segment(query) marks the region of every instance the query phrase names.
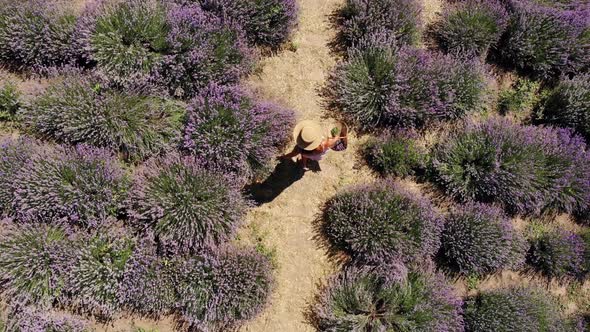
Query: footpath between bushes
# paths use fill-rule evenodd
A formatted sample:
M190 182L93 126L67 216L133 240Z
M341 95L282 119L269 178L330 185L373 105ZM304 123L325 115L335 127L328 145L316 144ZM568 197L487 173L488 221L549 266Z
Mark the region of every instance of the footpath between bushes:
M314 331L305 321L304 312L318 289L318 283L337 270L329 261L325 251L314 239L315 233L313 225L323 203L339 189L353 183L370 182L369 171L353 169L357 142L353 139L347 152L331 152L321 164L321 172L308 171L273 200L254 209L248 215L247 227L244 231L260 238L264 246L275 251L277 265L276 278L276 287L269 305L261 315L244 326L241 331L272 332L276 331L291 332ZM297 112L297 120L309 119L322 122L327 129L331 121L326 118L316 89L323 84L330 69L336 62L336 56L331 53L328 45L335 33L329 22L330 14L343 4L344 0L300 0L300 18L298 30L293 38L293 51L286 50L272 57L263 60L261 64L262 72L250 79L249 83L262 97L282 102Z

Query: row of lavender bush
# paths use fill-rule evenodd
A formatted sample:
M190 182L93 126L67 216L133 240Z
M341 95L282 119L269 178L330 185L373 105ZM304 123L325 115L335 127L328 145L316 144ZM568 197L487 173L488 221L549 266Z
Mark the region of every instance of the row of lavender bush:
M131 173L107 150L80 145L75 147L52 146L26 138L16 139L9 138L2 140L0 152L0 208L3 216L29 222L65 222L74 226L90 230L104 226L104 222L114 218L126 217L137 230L149 229L157 235L161 245L168 247L175 252L194 252L204 248L215 247L231 239L233 232L240 223L250 203L242 196L240 183L232 176L219 171L207 170L197 159L173 153L149 160Z
M270 172L272 159L290 139L289 133L294 121L294 112L271 102L260 102L244 89L236 86L224 86L213 83L203 88L197 96L186 103L168 98L160 89L144 82L129 83L123 87L115 85L102 77L103 73L94 72L86 73L71 69L57 72L53 81L41 95L19 108L15 117L24 131L41 138L71 145L84 144L107 149L130 163L138 163L167 152L177 150L196 159L205 167L211 170L218 170L234 175L241 184L266 176Z
M163 256L158 254L155 242L147 235L136 237L128 230L113 225L88 234L75 232L65 224L44 224L16 222L5 220L0 238L0 270L2 274L3 294L11 298L11 316L7 324L18 326L53 323L51 307L61 310L66 309L85 316L92 316L100 320L109 320L120 314L122 310L149 317L156 317L176 313L182 316L180 324L208 331L221 331L231 328L258 313L265 303L272 287L271 267L268 260L256 252L228 247L209 252L202 252L198 255L185 255Z
M3 0L0 15L0 62L16 70L37 71L47 67L75 64L91 67L97 66L106 72L116 81L127 81L142 78L163 84L176 96L190 97L210 81L222 82L234 82L251 68L253 52L246 44L260 45L276 48L286 41L295 25L297 14L296 2L292 0L242 1L218 1L158 0L117 2L108 0L95 2L88 6L79 18L73 11L50 1L29 0L22 2Z
M513 227L511 220L500 208L480 203L472 203L453 208L445 219L430 201L389 181L369 185L353 187L338 194L327 202L319 229L334 255L347 254L352 260L342 272L329 279L311 309L311 320L319 331L346 330L356 326L368 331L397 328L401 322L410 330L431 331L471 331L508 330L522 328L533 331L555 330L582 331L584 326L565 317L552 297L536 288L512 288L483 292L463 302L452 290L443 276L434 272L433 260L454 272L468 276L484 276L506 269L521 269L526 261L549 277L585 279L590 267L585 260L590 256L589 234L559 233L549 232L530 238L528 244L523 235Z
M63 54L55 56L65 62L45 61L42 56L32 55L40 64L24 61L20 64L27 68L46 68L42 71L51 78L49 86L41 95L26 103L19 99L19 92L11 85L5 85L0 92L0 113L4 120L16 120L25 131L38 137L72 145L83 144L109 149L127 161L139 162L175 149L194 156L208 168L236 174L242 183L267 175L270 170L269 161L286 142L294 119L291 111L267 102L260 102L243 89L231 85L246 71L231 66L241 66L242 60L232 63L235 54L252 52L236 50L241 42L225 35L240 34L241 21L246 12L259 15L258 28L252 27L256 36L271 33L264 38L285 40L293 27L296 16L294 1L206 1L202 3L187 1L156 0L115 2L104 0L89 5L77 21L74 39L69 45L82 52L75 60ZM41 38L46 33L61 29L44 20L70 21L58 19L62 8L52 3L40 3L33 0L22 3L7 2L0 17L6 20L3 32L9 34L28 27L28 19L48 25L41 31L26 31L32 35L24 40L8 34L5 40L20 44L26 50L33 49L47 55L51 52L41 49L50 44ZM10 61L20 61L17 55L8 53L21 51L18 45L4 44L0 38L0 48L8 52L4 64L10 65ZM229 9L240 12L240 19L231 19ZM97 67L89 71L75 66ZM53 69L49 67L66 65L65 69ZM184 97L184 103L169 97ZM276 21L285 14L289 19ZM161 48L166 49L161 54L156 51ZM279 26L285 26L281 33Z
M481 109L486 89L486 67L481 63L492 48L496 62L504 62L537 78L553 80L561 75L578 75L587 72L589 61L588 33L590 25L588 8L581 3L569 6L552 5L529 0L496 1L464 0L445 4L443 12L432 26L422 32L421 9L417 2L412 0L379 0L373 1L349 0L335 18L341 34L335 44L344 46L346 59L333 70L323 91L326 107L352 122L362 129L369 130L379 127L423 127L436 121L457 119ZM415 46L421 33L433 38L445 54L434 51L416 50ZM572 119L572 126L578 124Z
M510 212L535 214L548 209L572 213L586 210L590 201L590 154L583 139L566 129L517 125L506 119L493 118L482 122L468 122L463 128L452 132L443 137L434 149L432 158L433 179L442 186L449 195L458 199L500 203Z
M495 1L465 0L446 4L443 12L432 28L432 33L438 44L445 52L464 56L477 55L484 57L491 50L490 58L495 61L507 64L534 78L551 81L543 90L543 97L536 107L536 111L533 116L537 122L572 128L588 138L588 121L590 109L590 95L588 71L590 64L590 8L585 1L552 2L528 0Z
M435 332L443 331L456 332L468 331L473 332L502 331L567 331L578 332L585 331L585 321L581 318L568 318L564 316L556 299L544 290L533 286L524 287L516 286L484 291L463 300L455 294L452 288L442 275L427 271L407 270L403 267L399 268L348 267L327 281L311 308L311 320L318 331L351 331L357 329L365 331L401 330Z
M386 133L368 143L364 149L364 155L369 165L384 176L405 176L416 173L435 182L450 196L462 202L474 201L499 204L510 213L534 215L550 210L578 214L587 213L590 194L590 152L582 137L567 129L517 124L507 119L493 117L483 120L468 120L454 125L451 130L445 131L430 150L420 145L420 135L413 132L401 131L394 134Z
M161 156L156 156L135 167L132 173L110 150L87 145L65 146L47 144L26 137L2 139L0 153L0 204L3 215L34 226L64 224L70 226L73 236L82 236L87 229L92 235L114 226L117 218L126 220L130 228L120 234L110 242L99 243L95 253L86 253L93 257L105 250L130 243L127 239L135 234L143 240L144 234L154 234L158 251L153 253L153 261L163 261L166 266L172 257L190 257L197 262L207 257L207 251L231 240L249 204L240 191L245 179L230 170L214 164L215 160L168 150ZM174 295L187 301L176 306L190 326L198 326L203 320L212 325L212 330L226 328L215 324L233 324L255 315L265 302L270 289L270 273L267 269L268 259L258 255L237 270L225 272L215 284L202 286L219 293L210 301L221 302L230 307L211 313L207 303L201 303L202 290L181 283L186 295ZM139 283L122 293L118 283L122 276L110 266L104 267L102 258L98 257L98 265L85 266L88 276L79 284L92 289L72 289L71 294L84 294L79 303L69 302L65 305L56 299L50 303L105 319L132 305L155 306L182 290L163 290L159 277L151 281L129 277ZM42 246L34 242L28 243L13 233L6 236L0 246L6 245L6 256L0 256L1 284L2 294L13 294L15 299L27 294L18 293L36 288L27 284L13 288L10 283L26 282L36 273L46 274L48 270L39 271L36 263L13 258L22 256L20 252L10 252L9 248L28 251L32 258L43 257ZM203 113L202 117L211 116L211 123L205 123L204 130L213 129L212 137L223 137L223 120L242 126L234 117L232 106L240 107L245 111L240 115L251 121L246 135L257 134L256 139L265 139L264 132L252 133L261 117L269 118L272 113L265 113L272 107L262 104L260 114L247 112L251 109L243 94L230 94L229 106L216 108L207 102L202 104L211 114ZM232 291L222 289L223 278L229 278L223 287L245 286L247 281L233 280L232 278L248 277L262 288L242 289L245 296L257 303L242 304ZM141 286L152 281L153 291L162 291L151 298L132 300L140 303L121 305L121 294L141 294ZM127 261L128 250L121 246L121 252L107 253L106 261L122 268L131 265L115 260L121 258ZM117 275L105 276L104 285L93 284L107 270ZM108 315L93 309L95 305L110 307ZM229 97L225 93L211 96L221 103ZM79 127L101 118L89 116L87 121L81 121ZM64 285L59 281L47 293L53 293ZM191 275L191 271L173 271L171 275ZM153 271L144 269L146 279L156 276ZM63 279L73 283L76 276L69 273ZM147 101L157 106L158 97L148 97ZM89 239L82 248L91 248L92 243ZM225 311L239 318L226 318ZM200 144L207 144L204 132ZM97 131L97 127L89 126L86 130ZM47 256L48 261L63 259ZM138 310L140 314L150 315L153 313ZM223 141L212 140L213 144L223 144ZM89 97L88 102L102 102ZM30 303L41 305L37 298ZM253 136L245 136L246 144ZM92 133L89 138L100 138ZM70 242L63 248L71 246L75 243ZM256 264L263 264L261 271ZM26 313L29 308L17 312ZM107 111L120 110L113 107ZM114 136L122 133L112 131ZM277 136L269 138L276 142ZM220 121L215 116L225 117Z
M338 194L326 203L319 231L328 242L332 252L337 255L341 252L347 253L355 262L372 265L382 265L394 261L407 263L435 258L450 271L469 276L484 276L506 269L518 270L524 267L525 260L548 277L567 277L582 280L589 274L590 268L585 259L590 253L590 243L586 232L579 234L563 231L548 230L530 237L528 243L522 233L514 228L510 219L499 207L480 203L468 203L461 206L454 206L446 217L442 216L430 201L388 180L374 184L350 188Z
M467 56L479 56L485 58L491 49L491 58L515 68L526 74L543 79L552 79L566 74L570 75L587 72L590 59L588 49L588 34L590 30L589 8L584 1L572 1L568 3L530 0L489 1L475 0L465 0L447 3L438 19L431 28L434 39L445 52Z
M426 149L414 130L386 131L364 148L364 157L379 173L403 177L412 174L426 175L463 204L451 207L447 216L442 216L430 201L389 181L349 188L326 202L318 230L337 259L344 253L348 266L325 284L311 309L311 321L319 331L353 330L488 331L584 331L585 321L566 319L552 295L534 287L502 288L467 297L464 303L441 276L433 272L433 259L442 269L468 276L485 276L506 269L520 270L527 264L548 277L584 280L590 271L590 233L586 230L578 234L553 227L525 238L514 226L506 212L535 215L548 210L578 213L588 210L590 199L590 154L583 139L570 130L519 125L505 119L491 118L486 120L461 122L449 129L432 149ZM439 20L422 32L420 6L413 0L348 0L336 17L340 32L335 44L345 50L345 60L335 68L323 90L326 106L362 130L413 128L422 128L441 120L457 120L482 108L486 84L486 66L481 64L486 58L505 63L537 78L554 80L565 73L576 78L564 78L544 104L547 122L573 128L584 134L586 101L587 33L590 24L583 2L567 4L527 0L491 1L470 0L446 2ZM422 33L432 38L444 53L415 49Z
M171 312L180 312L189 326L207 326L212 330L222 330L256 314L266 301L272 282L269 259L253 252L235 249L217 249L230 240L249 204L241 194L239 185L228 175L207 170L192 158L174 154L150 160L136 169L132 178L109 151L85 146L55 147L25 138L9 139L2 142L0 164L2 179L2 214L17 219L5 222L0 243L0 274L2 294L17 301L47 309L53 306L106 320L125 310L148 316L157 316ZM116 219L126 214L130 228L123 228ZM29 310L26 306L17 312Z
M436 121L457 119L479 109L484 93L486 77L485 70L479 61L458 58L440 53L415 48L420 24L420 9L415 0L383 0L373 1L349 0L341 14L339 24L343 38L347 41L346 59L336 66L328 78L328 82L322 91L326 107L365 130L371 130L377 127L424 127Z

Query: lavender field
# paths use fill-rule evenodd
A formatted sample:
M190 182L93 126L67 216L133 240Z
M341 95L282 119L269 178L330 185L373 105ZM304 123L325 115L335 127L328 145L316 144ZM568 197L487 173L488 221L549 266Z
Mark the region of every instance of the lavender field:
M590 332L590 8L585 0L0 0L0 332L63 332L274 331ZM307 171L295 160L279 158L296 144L292 131L302 119L320 123L327 137L337 122L349 125L348 148L342 152L332 151Z

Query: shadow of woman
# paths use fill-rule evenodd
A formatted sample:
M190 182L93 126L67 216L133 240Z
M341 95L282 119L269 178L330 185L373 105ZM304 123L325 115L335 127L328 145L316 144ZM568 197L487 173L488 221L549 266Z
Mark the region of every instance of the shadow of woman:
M284 159L281 159L270 176L265 181L246 186L245 191L255 202L258 206L272 201L282 193L287 188L297 181L303 178L305 171L298 163L288 158ZM315 168L320 166L312 165L316 163L309 163L308 165L312 171L317 171Z

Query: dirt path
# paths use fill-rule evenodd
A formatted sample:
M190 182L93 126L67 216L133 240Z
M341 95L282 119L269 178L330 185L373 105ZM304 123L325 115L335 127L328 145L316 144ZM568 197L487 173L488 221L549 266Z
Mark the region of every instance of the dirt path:
M331 152L321 164L321 172L313 173L309 171L271 202L254 209L248 216L249 228L263 235L264 245L276 249L278 268L276 273L277 283L270 305L259 317L245 326L241 331L264 332L292 332L311 331L311 327L305 323L303 313L317 289L317 283L336 270L314 240L313 222L320 210L321 205L341 187L352 183L368 181L370 176L366 170L353 170L356 144L353 139L349 150L342 153ZM298 120L310 119L324 122L327 129L330 121L321 119L324 114L316 89L323 83L329 70L337 62L327 45L335 32L330 26L328 17L344 0L300 0L300 27L294 38L295 52L287 51L262 61L262 73L250 79L249 83L262 97L283 102L296 111Z

